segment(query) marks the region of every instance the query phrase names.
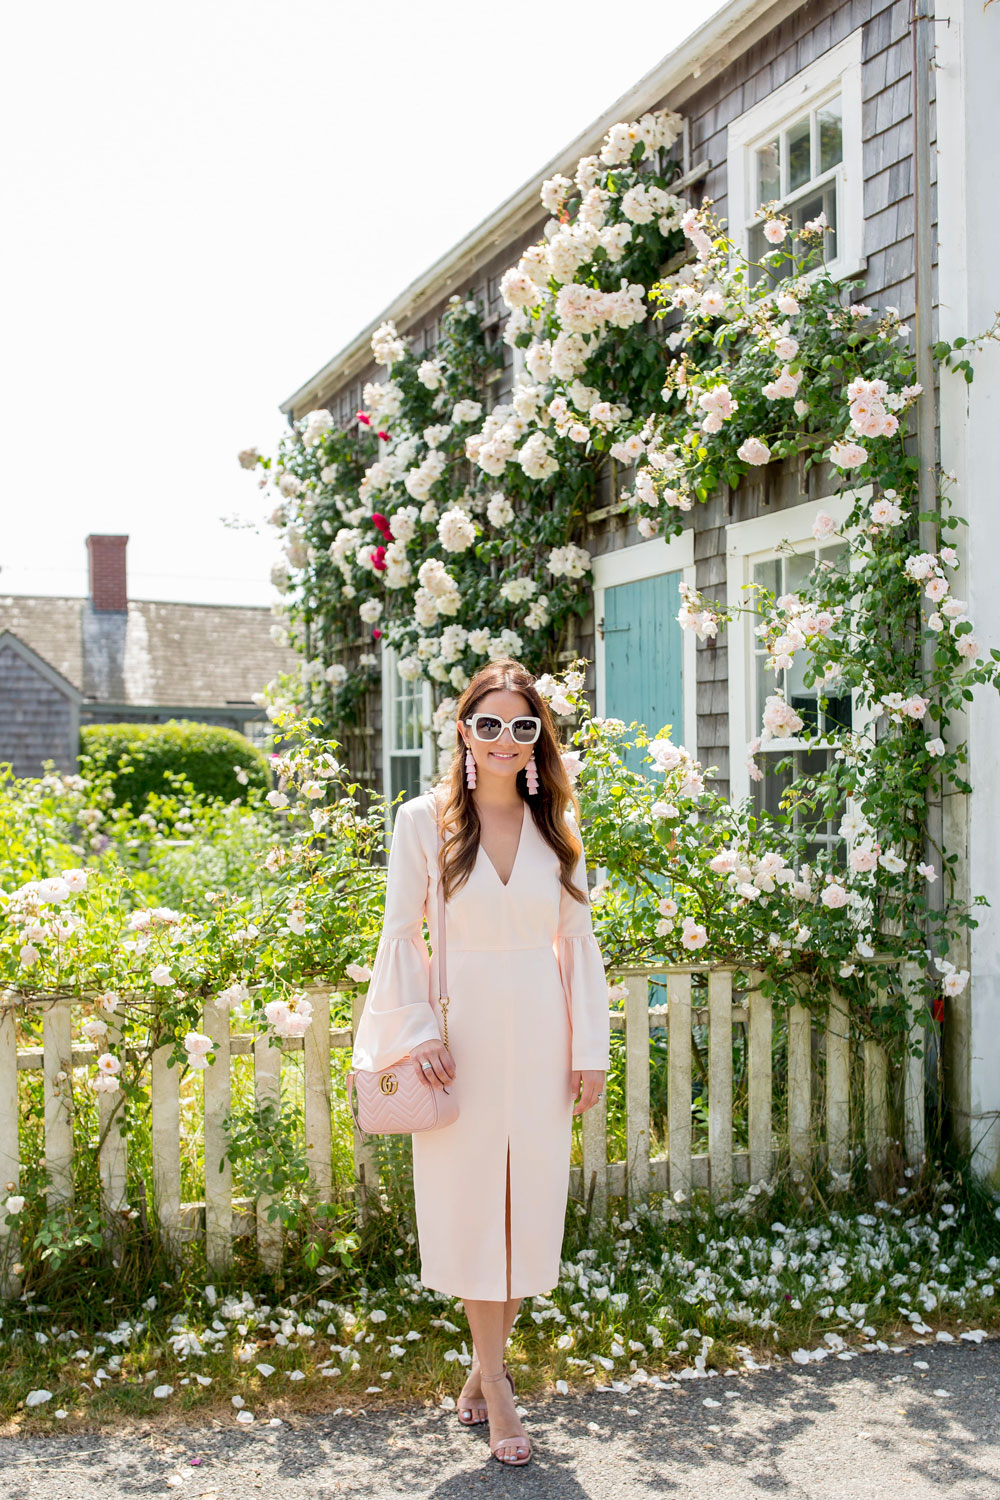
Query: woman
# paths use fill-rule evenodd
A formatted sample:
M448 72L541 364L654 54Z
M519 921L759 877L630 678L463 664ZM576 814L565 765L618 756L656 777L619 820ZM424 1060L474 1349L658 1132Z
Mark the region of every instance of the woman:
M572 1119L602 1098L609 1053L608 999L603 964L592 929L583 849L573 816L578 811L549 711L528 671L506 659L480 670L458 702L456 753L449 773L435 789L398 807L390 851L383 931L353 1052L353 1066L380 1070L407 1054L429 1087L454 1089L460 1117L448 1127L413 1135L413 1172L422 1283L463 1300L475 1352L458 1404L460 1421L473 1426L489 1419L491 1452L504 1464L527 1464L531 1449L516 1411L503 1353L523 1297L550 1291L557 1284L568 1189ZM426 916L437 952L437 880L442 880L446 902L449 1047L443 1041L435 978L421 931Z

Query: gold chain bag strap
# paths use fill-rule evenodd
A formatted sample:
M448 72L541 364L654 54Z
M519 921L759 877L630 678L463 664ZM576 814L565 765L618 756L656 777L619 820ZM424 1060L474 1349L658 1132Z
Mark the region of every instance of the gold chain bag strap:
M364 1134L402 1134L444 1128L458 1118L458 1102L452 1088L435 1086L426 1081L418 1064L408 1054L383 1070L360 1069L348 1073L346 1081L347 1098L356 1124ZM439 830L437 896L437 948L439 995L444 1045L448 1046L448 1009L450 1002L447 990L446 949L446 914L441 869L442 843Z

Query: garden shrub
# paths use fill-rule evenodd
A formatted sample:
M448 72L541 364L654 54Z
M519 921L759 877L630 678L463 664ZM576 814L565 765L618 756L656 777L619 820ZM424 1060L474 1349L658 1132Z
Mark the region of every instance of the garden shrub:
M165 772L172 772L191 782L195 790L206 796L227 800L245 796L244 788L257 787L264 793L273 785L268 757L242 734L230 728L184 720L172 720L164 724L116 723L88 725L81 727L81 755L94 771L117 771L111 780L117 806L129 800L137 813L144 809L151 793L169 790ZM243 785L236 775L237 767L245 771L247 779Z

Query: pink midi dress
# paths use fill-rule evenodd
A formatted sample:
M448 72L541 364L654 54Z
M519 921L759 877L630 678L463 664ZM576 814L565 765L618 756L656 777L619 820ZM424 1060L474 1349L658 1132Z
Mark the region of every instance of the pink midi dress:
M569 1180L572 1117L571 1071L609 1067L609 1009L604 965L592 928L590 905L574 901L560 885L558 857L540 833L526 800L520 839L506 886L481 846L471 876L446 904L449 1045L455 1064L459 1118L446 1128L413 1134L413 1174L422 1284L458 1297L502 1301L509 1295L505 1224L508 1163L511 1240L509 1296L521 1297L550 1291L558 1281ZM436 963L429 958L421 926L426 918L437 951L438 835L433 791L398 806L389 855L384 923L352 1058L354 1068L379 1069L398 1062L420 1043L442 1037ZM585 859L581 852L573 882L587 892Z

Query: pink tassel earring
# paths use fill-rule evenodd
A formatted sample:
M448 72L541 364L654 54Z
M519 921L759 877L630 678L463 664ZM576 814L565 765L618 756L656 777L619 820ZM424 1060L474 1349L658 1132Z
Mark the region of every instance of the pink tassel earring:
M476 763L470 748L466 748L465 760L466 780L468 789L475 789L476 785Z
M527 787L529 795L534 796L538 794L539 787L538 772L534 751L532 754L525 768Z

